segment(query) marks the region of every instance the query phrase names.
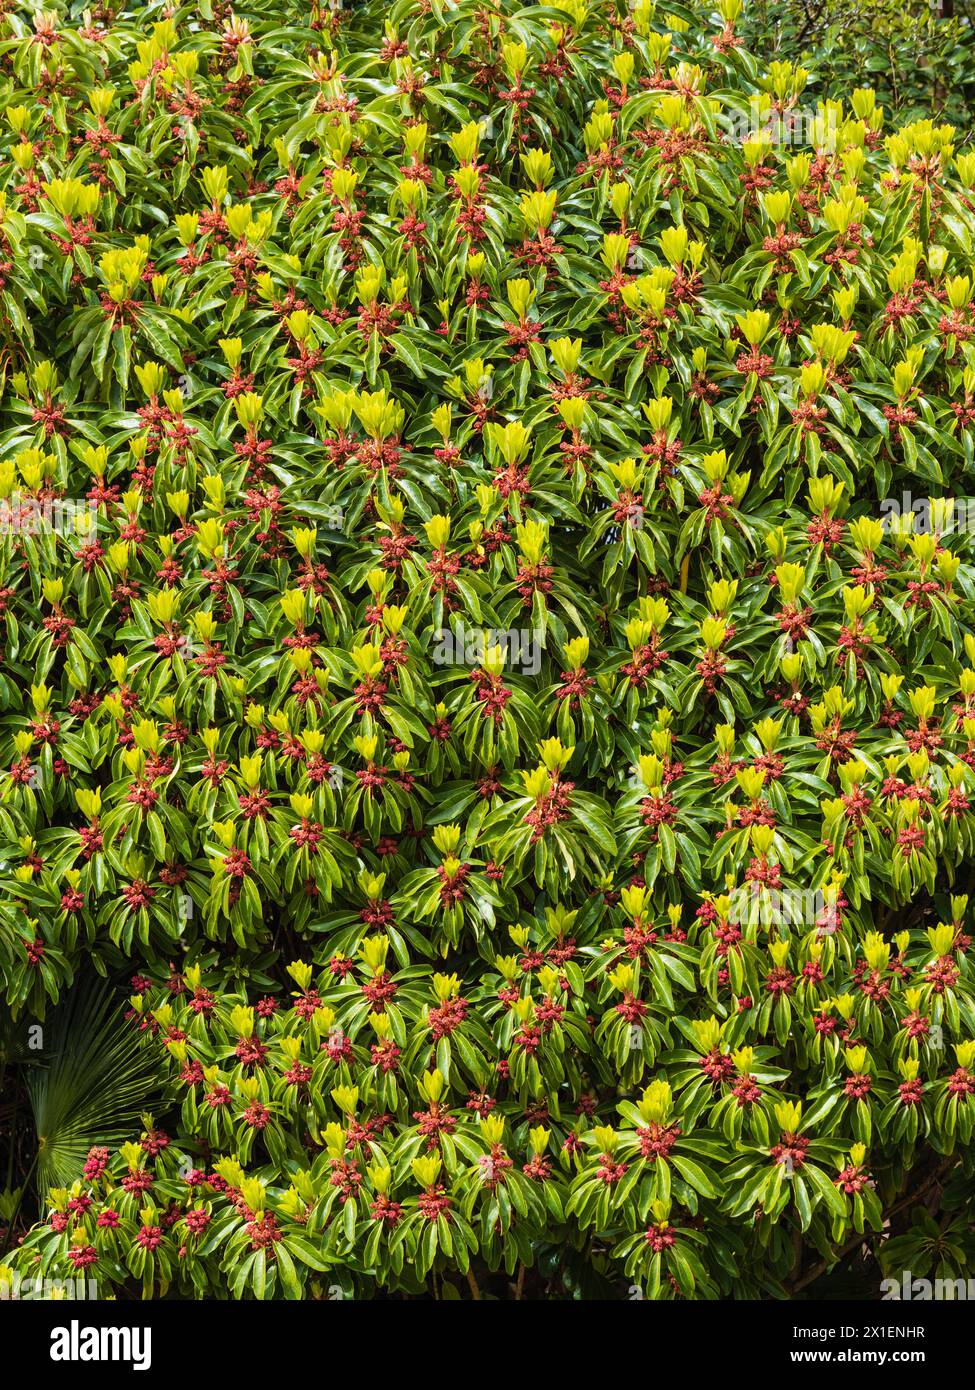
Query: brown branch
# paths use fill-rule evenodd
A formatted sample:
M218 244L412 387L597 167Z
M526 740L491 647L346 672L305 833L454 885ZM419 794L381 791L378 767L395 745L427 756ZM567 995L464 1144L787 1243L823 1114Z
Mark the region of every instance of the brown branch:
M821 1260L797 1280L788 1286L790 1294L795 1294L833 1267L859 1245L869 1244L870 1237L865 1231L854 1236L831 1258ZM947 1174L954 1161L953 1157L923 1180L919 1186L904 1196L891 1207L885 1215L885 1222L889 1223L894 1216L907 1207L917 1204L923 1193Z

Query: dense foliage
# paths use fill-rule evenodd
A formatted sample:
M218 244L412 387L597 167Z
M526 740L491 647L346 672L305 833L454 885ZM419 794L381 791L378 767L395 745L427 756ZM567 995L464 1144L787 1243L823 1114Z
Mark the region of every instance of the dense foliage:
M117 1148L118 1104L98 1131L97 1076L73 1106L74 1076L47 1078L45 1147L67 1115L31 1231L32 1197L5 1195L10 1265L22 1276L97 1278L101 1291L264 1297L617 1293L647 1297L784 1297L866 1246L893 1271L958 1273L969 1259L975 1043L970 937L975 831L975 556L966 483L975 462L974 161L951 126L894 119L864 87L806 106L804 71L751 53L738 38L739 0L713 13L680 4L406 0L347 11L278 0L237 13L207 1L117 17L7 13L0 31L2 284L0 966L11 1038L49 1023L96 970L113 984L134 1064L152 1058L153 1113ZM141 1083L112 1071L118 1042L105 1035L105 1095L130 1104Z
M752 0L737 27L748 45L768 59L790 60L811 68L810 82L817 95L838 94L855 86L872 85L878 90L878 100L896 109L901 119L951 119L968 128L975 99L975 9L970 0L910 0L905 4L890 0L786 0L785 4L764 0Z

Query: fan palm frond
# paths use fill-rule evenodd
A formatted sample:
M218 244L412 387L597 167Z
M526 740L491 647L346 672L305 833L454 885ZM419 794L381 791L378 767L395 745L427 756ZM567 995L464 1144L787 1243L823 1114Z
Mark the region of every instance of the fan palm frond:
M69 1186L80 1174L88 1151L94 1144L114 1147L131 1137L141 1114L160 1085L153 1052L142 1045L142 1040L120 1021L117 996L102 982L81 982L53 1012L39 1065L30 1069L27 1082L39 1146L36 1168L37 1190L42 1193L52 1186Z

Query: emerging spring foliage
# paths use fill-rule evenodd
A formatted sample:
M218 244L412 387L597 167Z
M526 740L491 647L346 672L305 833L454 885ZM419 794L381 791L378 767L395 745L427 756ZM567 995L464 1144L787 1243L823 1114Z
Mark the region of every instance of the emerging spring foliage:
M975 1091L969 900L975 841L975 555L963 505L975 461L975 160L956 129L921 118L901 126L868 89L828 94L794 146L740 124L800 110L809 74L747 52L736 31L741 7L564 0L553 7L406 0L345 11L278 0L231 9L207 1L113 21L11 11L0 20L0 301L1 311L0 980L14 1016L40 1018L89 967L122 982L133 1046L154 1054L163 1098L130 1144L94 1148L73 1185L42 1195L41 1219L9 1259L24 1276L89 1273L108 1289L259 1298L496 1288L642 1290L644 1297L784 1296L864 1243L920 1272L964 1267ZM940 1216L904 1227L914 1203Z

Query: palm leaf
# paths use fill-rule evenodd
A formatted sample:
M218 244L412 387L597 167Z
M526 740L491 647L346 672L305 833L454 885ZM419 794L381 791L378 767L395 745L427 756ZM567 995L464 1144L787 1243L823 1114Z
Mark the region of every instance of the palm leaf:
M142 1111L160 1085L154 1055L119 1017L117 996L101 981L80 983L55 1010L46 1031L46 1048L38 1066L30 1069L27 1082L38 1142L36 1174L37 1191L44 1193L51 1186L68 1186L79 1177L89 1149L94 1145L114 1147L132 1137Z

